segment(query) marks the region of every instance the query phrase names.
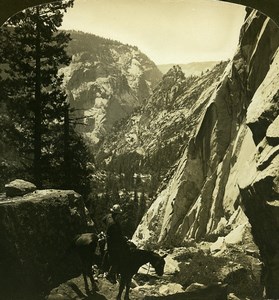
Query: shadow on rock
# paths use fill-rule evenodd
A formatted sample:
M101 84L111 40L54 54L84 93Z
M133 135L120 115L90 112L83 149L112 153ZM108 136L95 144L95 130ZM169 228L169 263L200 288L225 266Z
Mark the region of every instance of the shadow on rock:
M75 283L68 284L71 288L76 294L80 299L85 300L110 300L105 297L105 296L98 293L99 292L92 291L87 294L84 294L80 289Z
M211 285L198 288L197 288L192 291L187 291L170 295L162 296L148 296L144 297L144 300L169 299L167 300L183 300L187 299L188 300L227 300L227 285L223 284L211 284Z

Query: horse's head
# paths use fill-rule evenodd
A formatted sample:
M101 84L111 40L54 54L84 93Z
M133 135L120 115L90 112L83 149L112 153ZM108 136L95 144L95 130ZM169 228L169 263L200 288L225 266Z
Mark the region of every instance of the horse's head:
M164 258L168 255L166 254L162 256L161 256L158 254L154 253L153 260L152 258L151 264L155 270L155 271L158 276L162 276L164 272L165 261Z

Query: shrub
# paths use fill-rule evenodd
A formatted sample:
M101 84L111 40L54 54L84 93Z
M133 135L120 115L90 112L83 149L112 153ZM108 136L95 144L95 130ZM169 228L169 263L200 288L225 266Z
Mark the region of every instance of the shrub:
M201 251L199 251L191 255L186 253L184 257L190 261L186 262L181 262L180 267L180 272L176 274L174 280L179 283L185 288L191 284L195 282L201 283L207 285L211 283L219 281L218 272L221 267L226 263L226 258L215 257L208 255Z
M185 251L174 258L180 263L180 272L175 274L172 279L172 281L179 283L185 288L186 288L193 283L200 283L206 285L222 281L221 282L228 284L228 292L233 293L242 299L246 299L248 297L249 299L258 300L262 299L262 293L263 289L260 283L259 275L253 273L252 266L255 262L254 259L234 248L229 250L221 257L215 257L207 254L201 250L197 251L197 249L185 249ZM237 266L240 268L235 268Z

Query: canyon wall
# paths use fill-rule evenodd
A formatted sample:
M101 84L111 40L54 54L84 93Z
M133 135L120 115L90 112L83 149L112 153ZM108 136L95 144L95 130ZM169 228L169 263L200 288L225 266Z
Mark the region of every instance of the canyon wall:
M141 246L162 245L169 246L182 245L191 239L199 240L211 238L215 236L224 236L242 226L249 231L251 226L254 239L260 250L265 267L264 277L267 297L278 297L278 240L274 234L278 227L278 145L278 56L279 34L278 29L272 21L255 11L249 10L244 24L241 30L238 49L233 59L227 67L217 86L211 94L198 125L193 131L190 139L173 175L166 186L158 195L137 229L134 238ZM202 104L204 92L197 101Z
M71 117L77 122L76 129L89 139L87 140L94 145L101 143L103 139L121 119L126 118L136 109L142 105L145 99L149 97L153 88L163 76L154 63L136 47L125 45L119 42L103 38L90 34L73 31L68 31L71 35L71 40L66 51L73 58L69 66L61 68L60 72L64 74L64 82L69 98L70 104L74 112Z
M242 202L245 208L245 212L252 226L252 231L254 239L259 248L264 266L262 276L266 291L266 297L269 299L277 299L279 295L279 240L278 236L279 224L279 137L279 95L278 91L279 83L279 52L277 51L273 58L273 62L267 75L255 94L247 113L247 125L253 133L253 148L242 170L242 173L238 180Z

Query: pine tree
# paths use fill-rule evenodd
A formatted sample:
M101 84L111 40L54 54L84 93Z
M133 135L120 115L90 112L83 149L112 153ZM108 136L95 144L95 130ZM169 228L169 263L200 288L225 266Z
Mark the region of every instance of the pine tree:
M9 120L4 128L9 139L13 141L21 156L28 163L33 179L40 188L47 175L51 161L61 150L57 147L63 133L63 124L65 124L65 111L68 106L66 93L62 90L63 75L59 75L58 71L61 66L69 64L70 59L65 50L70 38L68 34L58 31L58 27L61 25L64 12L73 5L73 0L67 0L33 8L27 9L10 18L1 30L1 47L2 62L6 66L6 74L1 82L6 88L7 92L4 98L4 104Z

